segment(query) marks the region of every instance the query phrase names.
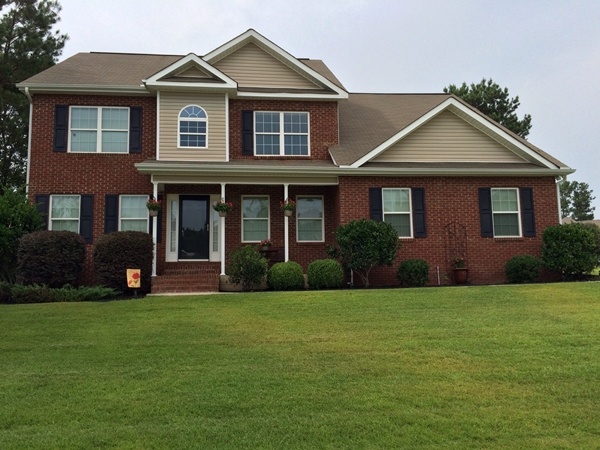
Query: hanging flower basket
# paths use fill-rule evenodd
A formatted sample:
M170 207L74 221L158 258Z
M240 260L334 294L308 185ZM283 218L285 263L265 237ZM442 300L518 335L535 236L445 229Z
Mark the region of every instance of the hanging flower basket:
M213 203L213 209L218 212L220 217L226 217L228 213L230 213L233 209L233 203L229 202L225 202L222 198L221 200Z
M147 201L146 205L149 212L150 217L154 217L159 215L158 214L162 207L162 205L161 201L151 198Z
M272 245L272 241L270 239L266 239L262 241L261 241L259 245L260 251L267 252L265 251L269 251Z
M295 210L296 206L296 202L288 198L283 201L280 202L280 208L283 212L285 216L291 216Z

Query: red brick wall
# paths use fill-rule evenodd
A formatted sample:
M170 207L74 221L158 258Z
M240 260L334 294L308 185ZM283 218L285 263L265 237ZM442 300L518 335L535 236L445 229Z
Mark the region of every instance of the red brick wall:
M141 175L133 164L155 157L156 147L156 99L151 97L79 96L57 95L34 95L33 100L33 112L29 193L32 201L36 194L94 194L94 213L93 234L94 240L103 234L104 226L104 194L152 194L152 186L149 175ZM142 107L142 152L138 154L99 154L65 153L53 152L55 104L72 105ZM83 276L86 281L93 282L90 257L92 245L88 245L88 262Z
M460 177L410 178L368 177L340 177L340 206L342 223L361 218L369 218L369 203L368 190L372 187L423 187L425 191L427 237L418 239L401 239L402 246L393 267L373 270L370 281L372 285L397 285L396 270L400 261L413 258L422 258L429 262L431 284L437 284L436 266L440 268L441 285L451 283L450 260L457 255L448 255L445 226L454 221L467 227L467 262L469 269L469 281L475 284L505 283L504 267L507 260L518 254L539 255L542 231L548 226L558 224L558 210L555 183L553 177L535 178L502 177L492 178ZM478 191L479 187L533 187L536 230L536 238L481 238L478 202Z
M338 144L338 121L337 102L297 101L273 100L247 100L231 99L230 104L230 159L306 159L329 160L328 146ZM258 157L242 155L242 117L241 112L245 110L274 111L308 111L310 118L310 157L270 157L266 156Z

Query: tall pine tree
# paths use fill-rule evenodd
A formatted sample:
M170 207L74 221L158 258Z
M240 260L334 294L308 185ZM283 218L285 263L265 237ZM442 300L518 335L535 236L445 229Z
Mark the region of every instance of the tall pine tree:
M568 217L577 221L588 220L594 219L594 213L595 207L591 206L594 197L588 183L575 181L565 181L560 182L561 217Z
M16 84L54 65L61 54L68 35L52 30L59 20L61 6L57 0L24 0L12 1L0 0L0 193L5 189L12 189L24 186L25 182L29 112L29 103L27 97L16 88Z

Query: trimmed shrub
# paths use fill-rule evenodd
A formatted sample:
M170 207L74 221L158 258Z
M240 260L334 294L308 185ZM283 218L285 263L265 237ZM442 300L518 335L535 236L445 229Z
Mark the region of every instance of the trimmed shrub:
M114 289L97 286L85 286L77 288L67 285L61 288L52 288L42 285L13 285L11 291L11 298L10 302L15 304L38 303L61 302L72 302L95 301L115 297L117 293Z
M100 284L125 293L128 289L126 274L126 269L141 269L141 291L150 293L151 287L153 252L153 245L152 238L148 233L136 231L123 231L110 233L102 236L96 241L93 253L94 266Z
M543 232L542 259L543 266L562 275L563 280L580 278L600 265L600 228L592 224L573 223L547 227Z
M61 287L67 284L77 285L79 276L83 268L85 260L85 243L82 237L76 233L68 231L38 231L23 236L20 241L17 256L18 260L17 267L17 282L24 285L41 284L54 288Z
M410 259L401 262L397 271L397 277L401 285L405 287L424 287L429 281L429 265L424 259Z
M509 283L530 283L539 277L541 269L541 262L539 258L531 255L517 255L508 260L505 266L505 273Z
M268 271L267 279L267 283L270 289L277 290L299 290L304 289L304 277L302 267L297 263L293 261L275 263Z
M323 259L319 260L316 260L310 263L307 270L307 276L308 284L311 289L335 289L343 286L344 278L344 273L340 263L338 261L331 259Z
M52 289L47 286L34 284L35 285L21 285L17 284L12 287L11 293L12 299L12 303L19 304L42 303L46 303L53 302L53 298Z
M12 287L12 286L14 286L9 283L4 281L0 281L0 303L10 303L12 299L11 293Z
M229 265L227 271L230 281L235 284L242 284L242 288L245 292L259 286L264 280L268 269L268 262L259 252L255 246L247 245L236 249L229 255Z

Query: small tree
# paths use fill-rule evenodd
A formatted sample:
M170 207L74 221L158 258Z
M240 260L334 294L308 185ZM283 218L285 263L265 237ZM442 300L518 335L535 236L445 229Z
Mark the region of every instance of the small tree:
M328 249L329 256L339 258L345 267L357 273L363 282L365 287L369 287L369 274L374 267L386 265L391 266L395 259L399 246L398 235L395 229L387 222L362 219L339 226L335 232L335 237L338 247L337 249Z
M17 252L20 238L28 233L42 229L43 223L43 219L36 209L35 206L28 202L26 195L22 190L4 189L0 196L0 281L4 281L10 283L14 283L16 278Z
M592 271L600 264L600 229L596 225L588 224L573 223L548 227L543 231L542 263L545 268L559 272L563 279L574 279Z
M236 284L242 284L242 289L246 291L250 290L259 285L265 280L268 268L268 262L259 252L254 246L247 245L236 249L230 254L229 260L229 264L227 272L230 281Z
M559 184L560 190L561 212L561 217L569 217L577 221L594 219L594 212L595 208L591 204L595 197L591 195L593 191L589 188L589 184L582 182L565 180Z

